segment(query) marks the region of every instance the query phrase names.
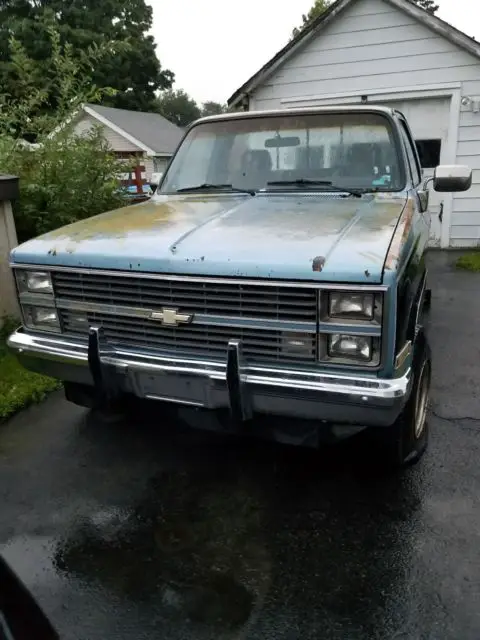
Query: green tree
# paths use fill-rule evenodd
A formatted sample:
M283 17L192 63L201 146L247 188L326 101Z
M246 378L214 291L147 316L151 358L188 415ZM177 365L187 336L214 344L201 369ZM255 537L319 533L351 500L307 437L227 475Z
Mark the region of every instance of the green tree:
M212 101L208 101L203 103L201 111L201 115L204 116L216 115L224 113L227 111L227 107L225 105Z
M142 110L150 110L155 103L156 91L170 88L175 77L171 71L162 69L155 50L156 46L152 36L147 35L152 25L152 8L143 0L106 0L102 2L95 0L3 0L0 4L0 40L4 46L0 47L0 82L3 92L16 96L16 85L11 60L12 52L10 46L5 46L11 35L22 44L29 58L40 64L40 73L48 73L48 65L51 53L51 45L45 24L54 19L62 44L70 43L74 55L79 55L90 47L100 47L105 41L126 43L131 45L122 49L114 48L89 70L91 83L99 87L110 86L117 91L104 102L112 106ZM49 94L50 103L54 108L58 84L52 79Z
M292 33L292 39L297 36L308 26L328 9L332 5L334 0L316 0L307 14L302 16L302 24L294 29ZM416 4L430 13L434 14L439 9L439 5L435 4L435 0L413 0Z
M415 3L420 7L424 9L430 13L434 14L438 11L439 7L439 5L435 4L434 0L414 0Z
M157 100L156 107L156 111L175 124L181 127L187 126L202 115L201 110L193 98L191 98L183 89L177 90L168 90L161 93Z
M31 59L19 41L10 37L11 64L18 82L17 96L2 94L0 98L0 172L20 175L20 198L15 204L15 218L19 240L23 241L64 224L111 209L122 204L118 176L127 168L114 156L98 128L82 136L75 135L69 123L69 116L73 115L83 102L97 101L114 93L111 89L99 89L92 86L89 73L91 68L102 61L102 56L111 54L111 44L106 42L104 47L92 47L83 52L81 59L74 56L71 45L62 45L59 32L51 25L46 25L51 54L48 60L50 75L43 77L44 65ZM51 77L57 84L56 110L49 108ZM27 139L35 139L35 145L28 144Z
M313 5L307 14L302 15L302 24L298 27L294 28L292 34L292 38L296 37L307 27L316 19L326 11L333 2L333 0L315 0Z

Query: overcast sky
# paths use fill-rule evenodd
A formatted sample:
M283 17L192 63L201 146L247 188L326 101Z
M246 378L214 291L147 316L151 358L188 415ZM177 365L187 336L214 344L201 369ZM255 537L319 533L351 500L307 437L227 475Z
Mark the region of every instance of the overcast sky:
M313 0L199 0L146 0L153 6L154 18L153 34L157 43L157 53L163 66L172 70L176 75L175 89L182 88L200 103L209 100L223 102L287 42L294 26L301 24L301 14L308 12ZM440 7L438 16L480 41L480 5L479 0L436 0Z

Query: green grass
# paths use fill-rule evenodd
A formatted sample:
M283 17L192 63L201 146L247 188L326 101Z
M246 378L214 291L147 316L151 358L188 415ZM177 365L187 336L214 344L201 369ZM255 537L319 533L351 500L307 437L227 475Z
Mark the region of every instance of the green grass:
M464 270L474 272L480 272L480 251L476 251L474 252L468 253L461 256L456 262L456 268Z
M56 380L30 372L23 368L12 354L7 352L5 341L7 336L17 323L7 320L0 332L0 422L4 421L15 413L33 403L40 402L52 391L61 387L60 383Z

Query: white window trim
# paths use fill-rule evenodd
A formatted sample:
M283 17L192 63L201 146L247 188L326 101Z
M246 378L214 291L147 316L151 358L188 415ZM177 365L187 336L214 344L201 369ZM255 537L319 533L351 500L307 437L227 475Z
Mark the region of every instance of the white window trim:
M362 104L361 99L364 94L368 97L368 102L364 105L375 104L375 99L383 102L403 100L440 97L450 98L449 120L447 140L442 153L442 159L447 164L456 164L460 118L461 96L461 83L449 83L441 85L410 86L388 89L369 90L312 96L307 96L282 99L281 104L285 107L302 107L322 106L340 104ZM451 222L453 207L453 193L445 193L443 203L443 217L441 229L440 247L447 249L450 245Z

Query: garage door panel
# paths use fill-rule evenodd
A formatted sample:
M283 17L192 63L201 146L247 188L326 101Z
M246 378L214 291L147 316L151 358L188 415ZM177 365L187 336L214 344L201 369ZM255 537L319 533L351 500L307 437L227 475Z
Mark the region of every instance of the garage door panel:
M419 139L428 138L446 138L448 133L449 115L449 99L440 98L442 99L431 99L400 101L387 101L383 103L384 105L401 111L405 116L415 138Z

